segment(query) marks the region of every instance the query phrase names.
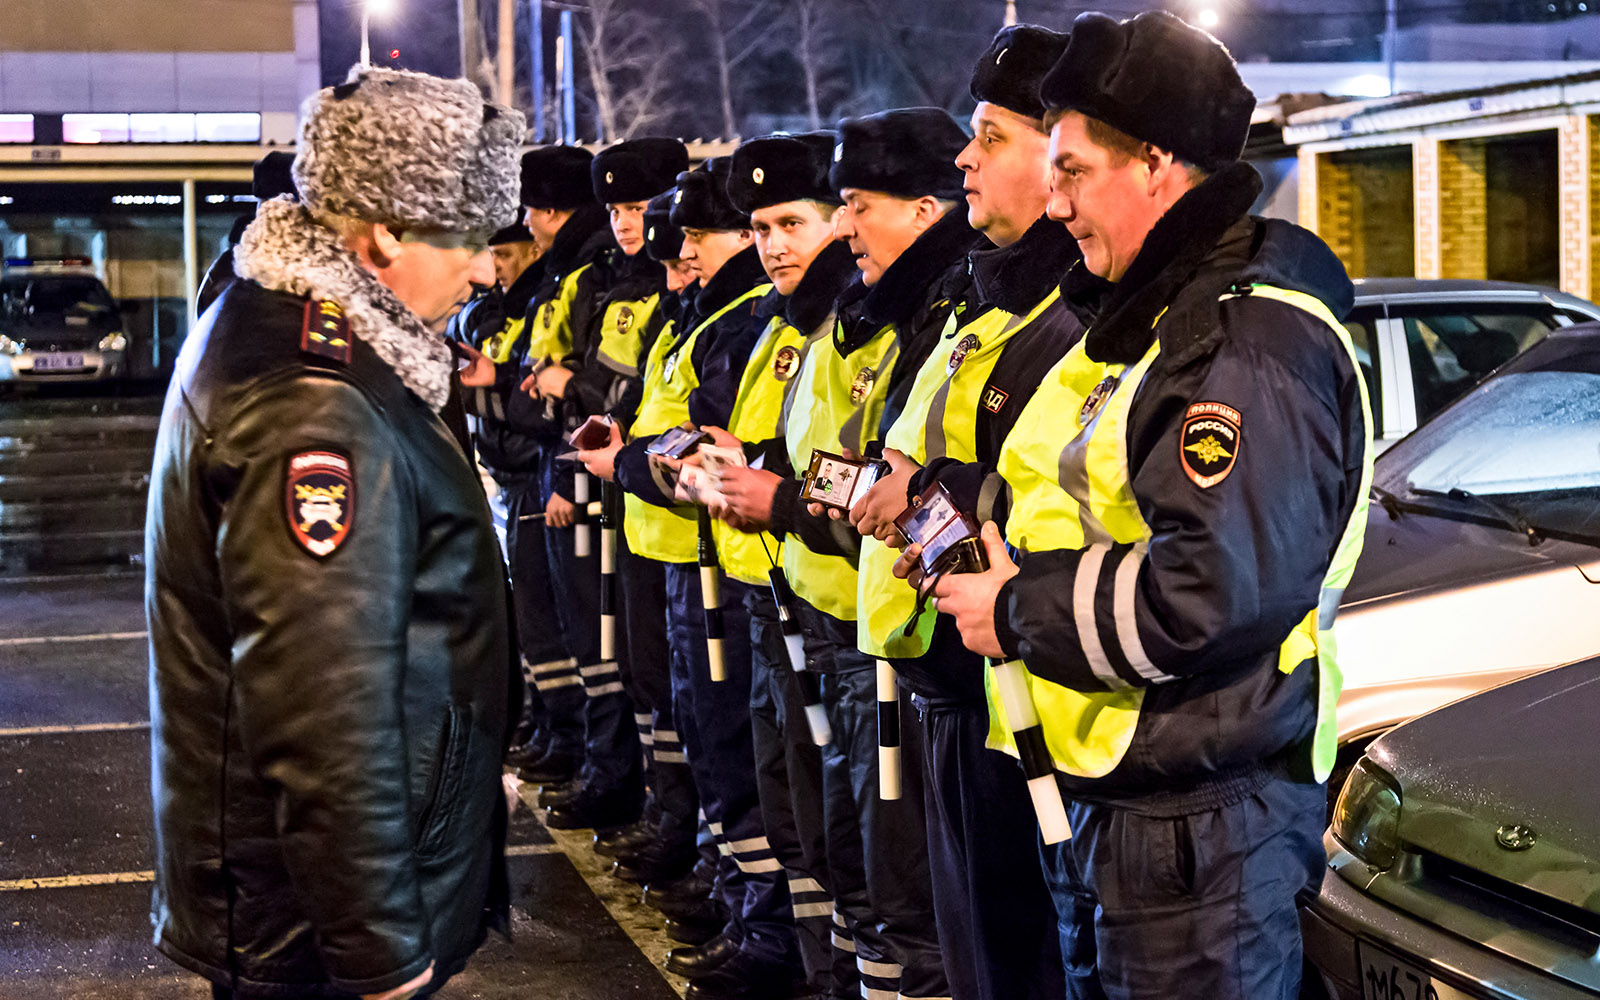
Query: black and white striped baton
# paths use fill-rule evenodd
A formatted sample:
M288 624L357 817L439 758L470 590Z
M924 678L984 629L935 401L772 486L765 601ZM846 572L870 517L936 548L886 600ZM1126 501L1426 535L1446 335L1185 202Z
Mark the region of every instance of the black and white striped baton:
M724 630L721 610L720 577L716 545L712 531L712 521L708 508L698 507L698 560L702 590L710 679L714 682L726 681L726 668L724 656Z
M591 485L588 473L580 467L574 472L573 501L577 509L574 526L574 557L579 558L588 558L591 553L591 526L589 514ZM601 516L604 517L604 505L602 501L601 506Z
M600 658L604 663L615 660L617 599L616 566L618 517L620 505L619 489L614 483L602 481L600 488L600 571L601 575L600 602Z
M782 568L774 567L769 573L770 588L775 603L784 642L805 708L805 713L815 746L826 746L831 740L831 728L821 700L819 679L816 674L806 669L806 661L801 627L793 611L794 595Z
M902 798L901 767L901 741L898 680L896 670L887 660L876 660L879 760L879 796L881 800L892 801Z
M1071 838L1070 826L1055 777L1054 765L1044 737L1041 724L1027 688L1023 664L1017 660L998 660L990 658L993 684L1006 718L1013 727L1012 736L1018 751L1027 786L1045 843L1055 845Z

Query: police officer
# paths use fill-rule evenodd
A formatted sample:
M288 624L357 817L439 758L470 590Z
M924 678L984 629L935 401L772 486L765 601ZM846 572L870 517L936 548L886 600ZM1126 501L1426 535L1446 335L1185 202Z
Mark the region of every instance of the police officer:
M253 164L251 194L258 204L283 195L295 195L295 189L291 174L292 154L284 151L272 151ZM233 253L245 227L253 220L253 215L240 215L229 233L229 246L209 266L200 284L196 301L196 316L203 314L225 286L234 279Z
M786 426L785 449L793 471L806 470L813 450L868 454L905 402L914 377L967 288L965 255L980 239L956 206L963 193L962 173L953 162L968 138L951 116L937 109L902 109L842 122L829 180L845 202L835 227L856 260L861 277L841 295L832 345L809 353L800 369ZM875 659L857 649L857 571L860 537L846 522L811 513L800 499L800 482L748 469L724 488L738 517L785 534L784 563L802 617L808 668L823 672L821 693L840 761L822 772L829 825L828 860L835 904L835 991L845 988L855 965L863 996L943 997L949 994L935 932L918 768L907 768L903 798L890 801L879 799L877 673ZM906 723L908 759L919 760L915 729Z
M919 612L915 592L894 580L895 518L938 479L952 494L959 508L990 520L1002 495L992 476L1007 433L1031 397L1040 377L1083 333L1083 324L1059 299L1058 281L1082 259L1067 229L1044 215L1047 196L1047 139L1037 87L1067 44L1067 36L1032 25L1002 28L975 67L971 81L973 138L955 160L966 176L968 219L988 240L968 256L973 292L919 373L906 406L884 440L895 473L877 483L850 516L864 536L858 601L860 649L890 659L912 696L926 751L922 761L931 874L944 963L956 998L1058 998L1064 990L1062 962L1053 924L1053 907L1040 870L1036 822L1018 763L985 747L989 728L982 659L964 648L952 621Z
M1073 996L1295 998L1302 966L1294 894L1317 886L1325 862L1321 842L1339 677L1328 629L1361 545L1371 467L1369 402L1341 316L1351 305L1352 287L1336 257L1317 237L1291 224L1248 217L1261 180L1239 160L1255 101L1218 41L1162 11L1120 22L1096 13L1077 18L1068 48L1040 89L1051 118L1052 216L1064 222L1082 247L1088 272L1112 282L1084 339L1048 374L1013 431L999 466L1014 495L1006 536L1022 555L1014 564L994 527L984 528L992 570L938 581L939 610L954 615L967 647L990 657L1020 657L1069 808L1073 837L1045 859L1058 899Z
M489 926L507 928L506 815L500 771L514 671L500 555L477 473L440 421L455 365L440 332L477 285L492 280L485 238L511 220L522 115L485 102L470 83L371 67L308 100L293 171L305 204L279 198L262 204L235 253L236 275L186 342L157 443L146 537L156 858L152 919L158 948L229 998L316 994L398 999L436 990L469 958Z
M558 401L565 428L576 428L589 417L615 411L640 382L640 366L665 322L661 303L666 292L665 267L645 252L644 214L649 198L672 189L677 174L688 167L687 149L677 139L650 137L619 143L595 155L589 169L594 196L607 210L615 247L606 247L588 269L605 289L591 315L591 328L575 335L574 352L564 365L546 367L536 378L538 395ZM618 659L587 670L586 768L612 775L596 788L628 787L641 765L641 737L650 738L653 708L670 697L666 657L655 655L630 656L624 641ZM548 821L559 828L610 827L637 806L614 797L583 795L569 805L552 810ZM630 827L634 836L622 838L640 846L654 831L655 808ZM647 604L659 607L660 596L642 595ZM670 775L652 775L657 785L674 780ZM645 650L657 650L661 643L646 642ZM629 565L626 553L617 553L622 566ZM591 499L600 491L585 489Z

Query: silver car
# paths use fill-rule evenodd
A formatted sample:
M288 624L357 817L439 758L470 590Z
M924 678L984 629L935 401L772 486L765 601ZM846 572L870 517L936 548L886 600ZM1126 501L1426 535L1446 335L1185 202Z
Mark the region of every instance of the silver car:
M1456 703L1400 727L1373 743L1346 783L1325 841L1330 860L1319 894L1301 899L1302 938L1310 970L1305 996L1323 991L1335 1000L1567 1000L1600 995L1600 741L1591 728L1600 713L1600 657L1535 674Z
M1356 302L1346 321L1372 396L1378 446L1381 451L1425 422L1500 365L1556 328L1600 318L1600 306L1575 296L1538 286L1496 281L1382 278L1356 280Z
M1329 785L1333 791L1371 738L1408 719L1464 696L1544 668L1600 653L1600 439L1600 323L1586 323L1550 333L1378 459L1364 549L1334 628L1346 685L1337 710L1343 765Z
M52 260L8 259L0 276L0 383L35 383L94 381L125 375L127 343L119 308L86 259L69 258Z

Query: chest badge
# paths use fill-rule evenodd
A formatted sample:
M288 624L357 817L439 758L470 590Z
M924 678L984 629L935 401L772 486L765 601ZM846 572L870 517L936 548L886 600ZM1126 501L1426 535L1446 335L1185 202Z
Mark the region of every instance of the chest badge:
M630 306L624 306L619 307L616 317L616 333L625 335L632 326L634 321L634 313Z
M546 303L541 309L541 324L545 330L551 329L553 323L554 311L554 303Z
M850 399L852 403L858 405L863 402L871 391L877 378L877 373L871 366L861 368L853 379L850 389Z
M1181 464L1187 476L1200 488L1209 488L1223 481L1235 466L1242 442L1242 418L1238 411L1221 403L1202 402L1191 405L1186 412L1179 443Z
M778 350L774 356L772 368L774 377L780 381L787 382L794 377L800 361L800 353L794 346L786 345Z
M348 537L354 521L356 506L355 484L349 458L332 452L314 451L296 454L289 460L285 486L287 523L293 538L306 551L319 559L327 557L337 550Z
M347 364L351 361L351 347L348 318L339 304L330 300L310 300L305 305L300 348L302 352Z
M667 356L664 361L663 368L664 380L670 382L674 377L678 363L678 355L675 353Z
M964 362L967 356L979 346L979 339L973 334L969 333L961 337L952 351L947 364L947 376L953 376Z
M1107 376L1093 387L1083 403L1078 416L1078 423L1080 427L1085 426L1092 420L1115 390L1120 380L1117 376Z

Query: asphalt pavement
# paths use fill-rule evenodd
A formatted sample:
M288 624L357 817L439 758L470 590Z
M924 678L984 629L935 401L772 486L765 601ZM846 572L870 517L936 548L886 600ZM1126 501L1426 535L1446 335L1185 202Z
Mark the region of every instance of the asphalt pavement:
M123 1000L127 998L208 998L209 988L155 951L148 918L152 873L147 657L139 547L145 481L160 403L155 397L108 398L82 394L0 401L0 889L0 1000ZM539 821L525 787L514 815L508 852L513 894L513 939L492 937L463 973L437 994L442 1000L618 1000L674 1000L679 986L658 969L668 944L635 890L604 875L582 832L552 834Z

